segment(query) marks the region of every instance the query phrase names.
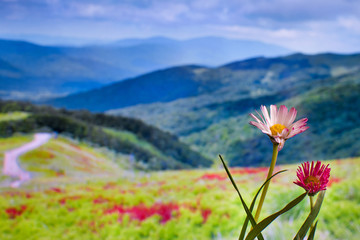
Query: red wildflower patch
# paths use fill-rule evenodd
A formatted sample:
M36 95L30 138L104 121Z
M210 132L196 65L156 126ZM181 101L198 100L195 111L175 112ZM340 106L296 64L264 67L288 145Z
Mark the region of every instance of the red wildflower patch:
M101 196L100 196L95 199L93 201L94 204L100 204L108 202L109 200L104 198Z
M5 211L8 216L10 219L14 219L18 216L21 216L27 208L27 206L25 205L23 205L18 208L12 207L11 208L7 208Z
M117 205L110 209L106 210L105 209L105 214L109 214L118 213L121 217L125 214L131 215L130 216L131 220L136 220L143 221L148 218L156 214L160 216L161 218L160 223L164 224L172 218L174 214L172 213L178 214L179 207L177 204L169 203L165 204L161 203L157 203L152 206L148 207L142 204L136 206L130 207L125 207L121 205Z
M7 197L23 197L28 198L28 199L33 197L34 196L30 193L26 192L4 192L0 195L3 195Z
M263 173L265 173L269 170L265 167L260 167L258 168L231 168L230 171L232 175L245 175ZM228 178L229 177L225 174L227 173L206 173L196 180L202 179L203 180L224 180Z
M166 184L166 181L159 181L157 184L160 186L162 186Z
M103 186L104 191L105 190L109 189L113 189L117 187L117 184L114 182L108 182L107 184Z
M227 175L222 173L207 173L205 174L198 179L207 180L225 180L227 177Z
M329 181L327 185L328 187L332 186L332 184L341 182L342 180L343 179L332 177L329 179Z
M56 176L59 177L65 176L65 171L61 169L62 170L56 170L55 173Z
M201 212L203 219L203 223L207 223L206 222L208 218L211 214L212 213L211 209L202 209Z
M84 187L80 187L81 190L84 190L88 192L92 192L95 190L93 188L86 186Z
M232 169L230 170L232 174L246 175L251 174L256 174L264 172L266 172L269 170L265 167L253 168L251 168L245 167L247 168L242 168Z
M66 204L67 201L70 200L76 200L81 198L81 196L67 196L69 197L64 197L59 200L59 203L63 205Z
M131 190L120 190L118 191L122 194L132 194L133 195L137 192L133 189L129 189Z
M25 195L26 199L27 197L28 199L33 197L34 196L30 193L26 193Z
M59 188L55 187L54 187L50 189L51 192L62 193L66 192L65 191Z

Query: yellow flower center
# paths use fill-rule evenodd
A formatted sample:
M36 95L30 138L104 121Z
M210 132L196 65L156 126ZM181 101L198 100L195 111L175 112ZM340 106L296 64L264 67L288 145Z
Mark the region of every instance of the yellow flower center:
M276 124L271 127L270 128L272 135L276 135L281 133L286 127L284 125L280 124Z
M313 176L310 176L308 177L304 180L304 183L307 185L311 183L316 183L316 184L320 183L319 179Z

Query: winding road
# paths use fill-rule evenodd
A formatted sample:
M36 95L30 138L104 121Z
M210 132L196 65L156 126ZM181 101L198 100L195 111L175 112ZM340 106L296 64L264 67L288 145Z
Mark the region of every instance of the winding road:
M12 182L10 186L14 188L19 187L22 183L31 180L31 174L20 167L18 163L18 157L27 152L36 149L50 140L53 134L47 133L35 133L33 141L15 149L10 150L5 152L4 155L3 170L3 174L9 176L19 178L19 180Z

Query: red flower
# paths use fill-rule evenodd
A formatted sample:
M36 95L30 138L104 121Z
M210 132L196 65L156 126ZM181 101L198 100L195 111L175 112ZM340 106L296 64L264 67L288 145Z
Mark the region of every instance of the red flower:
M10 207L12 208L7 208L5 211L10 219L14 219L18 216L21 216L27 208L27 206L26 205L22 205L22 206L19 207L21 208Z
M206 222L208 218L212 212L211 209L202 209L201 212L203 219L203 223L207 223Z
M309 161L304 163L297 169L297 174L298 180L294 182L297 185L302 187L307 191L310 196L312 196L319 192L319 191L326 190L326 187L329 181L330 174L330 170L329 165L321 164L321 161L317 161L315 165L313 160L310 165Z
M117 213L121 216L124 214L130 214L130 219L135 220L143 221L148 218L156 214L160 216L161 218L160 223L164 224L171 219L174 215L176 216L179 212L179 207L177 204L169 203L168 204L162 203L157 203L152 206L148 207L142 204L127 208L121 205L116 205L112 208L104 211L105 214L110 214Z

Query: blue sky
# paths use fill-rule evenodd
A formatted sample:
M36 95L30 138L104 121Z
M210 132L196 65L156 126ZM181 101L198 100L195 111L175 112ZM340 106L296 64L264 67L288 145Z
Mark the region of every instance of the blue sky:
M354 0L225 0L89 0L0 0L0 37L34 40L46 44L66 42L81 43L105 41L110 41L126 38L143 38L155 36L164 36L179 39L185 39L204 36L217 36L231 38L256 40L275 44L306 53L329 52L338 52L343 53L360 52L360 1Z

